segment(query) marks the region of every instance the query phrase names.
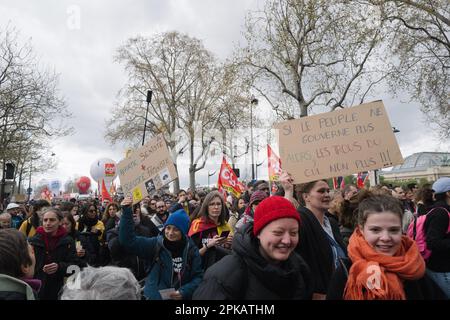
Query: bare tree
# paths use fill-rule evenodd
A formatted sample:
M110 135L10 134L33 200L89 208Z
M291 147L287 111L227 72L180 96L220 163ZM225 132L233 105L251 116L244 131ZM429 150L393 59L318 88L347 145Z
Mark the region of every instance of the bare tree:
M448 84L450 80L450 43L449 39L450 25L450 2L443 0L391 0L385 1L369 0L368 4L377 8L380 12L380 16L383 20L388 36L385 40L390 54L396 59L394 67L390 77L390 87L395 94L400 90L405 90L411 94L411 100L419 102L423 111L429 119L428 123L436 125L443 138L450 138L450 92Z
M242 61L256 81L255 87L259 94L266 98L279 115L285 118L307 116L313 106L325 106L332 110L341 107L363 102L374 87L378 83L385 77L382 71L384 67L380 62L379 45L381 40L380 21L369 11L362 10L363 6L357 2L317 0L269 0L263 11L249 13L246 25L246 34L247 45L242 51Z
M122 141L130 142L137 146L143 134L146 111L145 96L148 89L153 90L153 98L149 109L147 127L152 135L163 133L176 165L179 154L189 147L189 167L191 187L195 187L195 173L204 167L212 137L207 133L215 127L222 111L221 102L235 79L225 66L220 65L211 53L207 51L199 40L177 32L167 32L148 38L138 37L130 39L117 50L116 61L124 64L128 75L128 84L119 94L119 102L114 109L112 117L107 122L106 138L113 144ZM179 191L179 181L175 180L175 191Z
M58 93L58 78L56 74L38 69L38 62L29 43L20 44L18 39L19 33L15 30L9 27L0 31L0 160L5 167L5 162L15 160L19 164L25 161L27 157L21 148L25 143L39 142L51 137L55 139L71 133L72 129L65 125L65 121L71 116L64 101ZM4 183L3 177L1 189L1 197L3 197Z

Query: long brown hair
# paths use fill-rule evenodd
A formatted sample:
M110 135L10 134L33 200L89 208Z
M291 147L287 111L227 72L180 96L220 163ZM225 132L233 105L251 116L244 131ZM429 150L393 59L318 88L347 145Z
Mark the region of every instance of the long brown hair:
M296 184L294 187L295 192L297 199L302 206L306 206L303 196L304 195L309 193L314 187L317 182L322 181L323 181L328 184L327 180L323 179L321 180L317 180L305 183L300 184Z
M213 199L218 198L219 198L222 204L221 209L221 213L219 217L219 221L220 225L224 225L226 222L226 217L228 213L226 204L221 193L217 191L212 191L206 195L199 212L197 216L200 217L205 216L203 217L207 217L209 216L208 211L209 204Z

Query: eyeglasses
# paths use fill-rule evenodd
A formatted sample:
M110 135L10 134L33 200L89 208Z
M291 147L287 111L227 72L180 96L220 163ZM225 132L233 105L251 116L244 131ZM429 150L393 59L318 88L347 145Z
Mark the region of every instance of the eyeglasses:
M152 205L156 205L156 203L154 202L149 203Z
M213 207L216 206L220 206L223 204L220 202L216 202L218 203L209 203L209 206Z

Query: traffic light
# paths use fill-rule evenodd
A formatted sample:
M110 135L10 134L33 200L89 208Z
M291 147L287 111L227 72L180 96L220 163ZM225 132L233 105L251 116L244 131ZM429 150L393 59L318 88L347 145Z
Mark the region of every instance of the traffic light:
M15 168L14 164L10 163L8 163L6 164L5 175L5 179L14 179L14 172Z

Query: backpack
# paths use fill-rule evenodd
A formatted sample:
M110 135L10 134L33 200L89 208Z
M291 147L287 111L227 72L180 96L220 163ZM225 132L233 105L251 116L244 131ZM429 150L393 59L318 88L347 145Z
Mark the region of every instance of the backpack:
M432 208L427 214L419 216L419 217L415 216L413 223L408 226L407 235L411 238L415 240L419 249L419 251L424 259L425 260L429 259L431 255L431 251L427 247L426 238L426 234L424 226L425 225L426 217L433 212L436 208ZM440 207L438 208L443 209L448 213L449 219L450 219L450 212L444 208ZM449 224L447 231L448 234L450 231L450 220Z

